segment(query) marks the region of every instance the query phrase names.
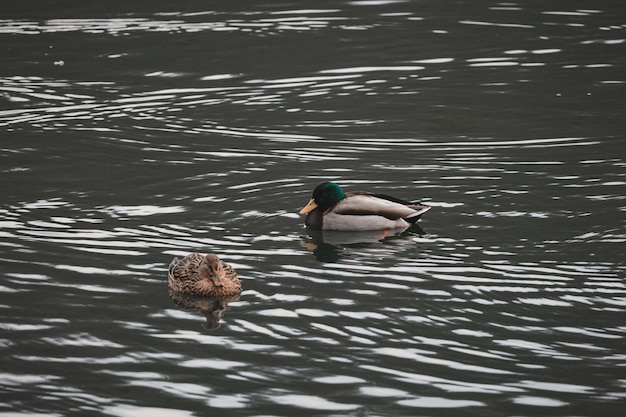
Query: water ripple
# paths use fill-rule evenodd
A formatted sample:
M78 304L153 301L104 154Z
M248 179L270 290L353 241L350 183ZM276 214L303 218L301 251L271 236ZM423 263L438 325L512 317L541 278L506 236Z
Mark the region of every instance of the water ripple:
M260 18L243 12L239 17L228 19L222 13L214 12L208 12L199 14L177 13L162 14L153 18L142 17L130 18L90 19L52 19L42 22L23 20L0 20L0 33L11 34L25 34L30 35L50 33L81 32L95 34L104 33L115 36L126 35L137 31L146 32L162 32L171 33L213 31L217 32L232 31L249 32L259 34L269 34L287 31L300 31L324 29L330 26L339 26L350 19L336 15L337 10L310 9L312 10L303 10L285 11L270 18ZM168 17L177 17L180 19L172 19Z
M440 414L463 408L509 415L548 413L561 416L592 408L607 415L619 414L625 383L617 371L624 363L626 292L622 251L625 178L621 126L623 24L616 23L617 11L507 4L484 7L459 3L453 15L436 6L404 1L352 1L340 7L252 5L245 9L161 11L80 15L82 9L36 10L23 19L0 19L0 35L8 44L0 86L0 125L6 136L0 150L4 186L0 214L1 302L2 410L37 415L192 415L198 409L241 415ZM335 180L348 190L370 190L422 201L434 207L417 228L352 235L306 230L298 213L319 181ZM237 269L245 291L231 300L191 299L168 294L167 267L172 258L192 252L216 252Z

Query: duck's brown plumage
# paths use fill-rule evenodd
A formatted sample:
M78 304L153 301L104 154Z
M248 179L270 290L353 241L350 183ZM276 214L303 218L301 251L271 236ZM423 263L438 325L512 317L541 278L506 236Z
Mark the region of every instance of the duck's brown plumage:
M174 292L190 295L220 297L241 293L242 288L236 272L231 266L223 262L217 255L213 254L204 255L196 253L192 253L181 259L174 258L169 266L168 281L170 289Z

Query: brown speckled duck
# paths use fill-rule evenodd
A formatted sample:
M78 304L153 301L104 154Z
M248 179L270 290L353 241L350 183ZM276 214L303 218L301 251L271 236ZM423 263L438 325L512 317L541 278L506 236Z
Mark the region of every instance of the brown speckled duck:
M216 254L209 254L205 256L197 253L192 253L181 259L174 258L169 266L168 281L169 286L172 292L198 296L202 296L221 297L240 293L242 290L241 284L233 267L225 263Z

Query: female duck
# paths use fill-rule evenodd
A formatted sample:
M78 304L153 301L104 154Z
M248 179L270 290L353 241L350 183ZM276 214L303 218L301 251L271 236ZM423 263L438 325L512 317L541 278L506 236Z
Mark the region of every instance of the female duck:
M382 194L375 194L367 192L344 192L340 186L332 182L324 182L314 189L310 202L299 212L306 215L305 222L306 226L313 229L347 231L362 231L401 228L405 228L410 224L414 223L431 207L417 203L413 203Z
M205 256L197 253L192 253L181 259L174 258L169 266L168 283L171 290L176 293L199 296L203 296L222 297L240 293L242 288L236 272L233 267L225 263L215 254L209 254Z

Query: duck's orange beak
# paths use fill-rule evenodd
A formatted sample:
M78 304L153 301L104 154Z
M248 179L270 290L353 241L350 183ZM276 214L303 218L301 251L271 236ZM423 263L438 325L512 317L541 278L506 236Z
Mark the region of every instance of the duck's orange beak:
M218 274L216 274L211 277L216 287L223 287L223 281L222 277Z
M314 200L315 199L311 199L307 205L304 208L300 210L299 214L301 215L306 214L312 211L319 206L317 204Z

